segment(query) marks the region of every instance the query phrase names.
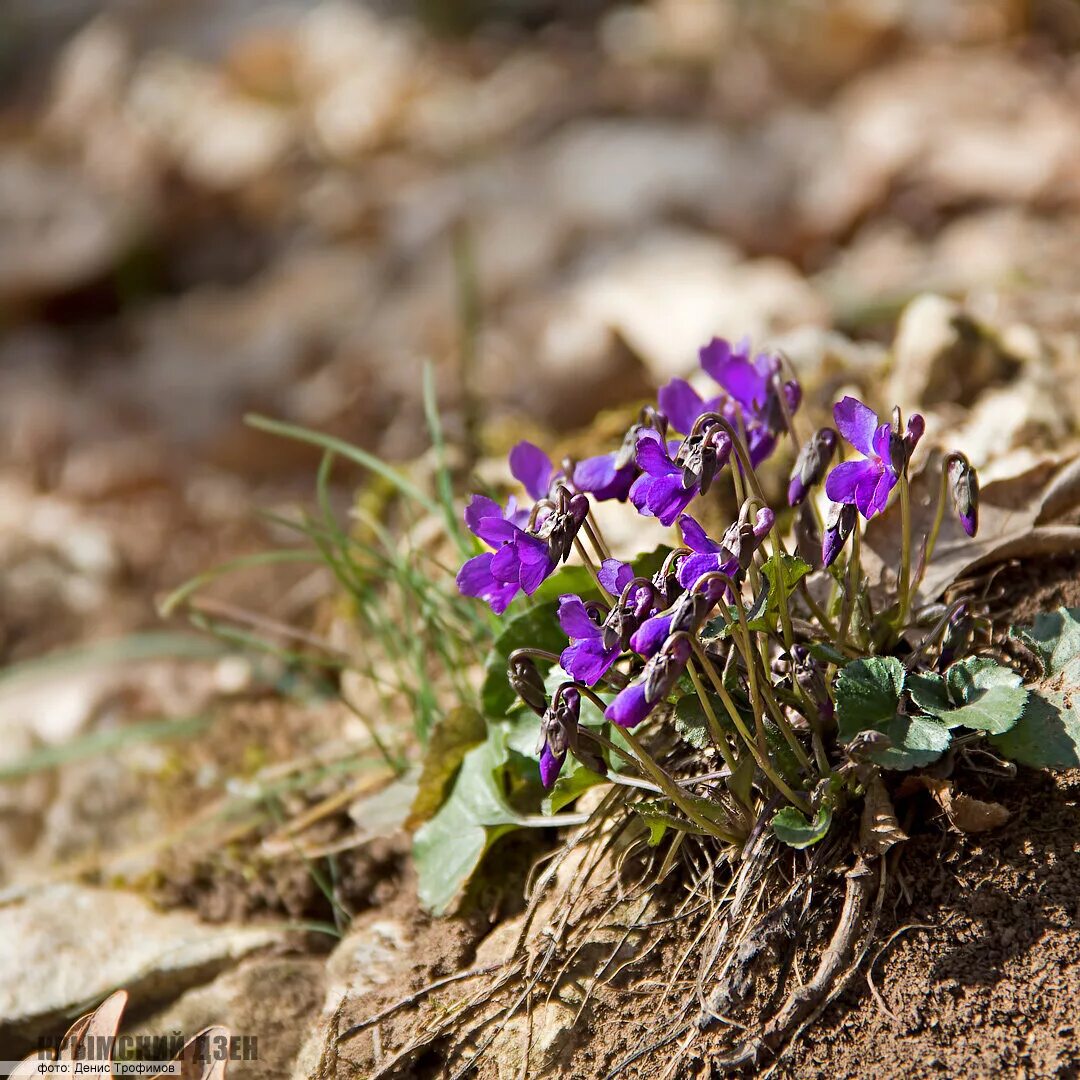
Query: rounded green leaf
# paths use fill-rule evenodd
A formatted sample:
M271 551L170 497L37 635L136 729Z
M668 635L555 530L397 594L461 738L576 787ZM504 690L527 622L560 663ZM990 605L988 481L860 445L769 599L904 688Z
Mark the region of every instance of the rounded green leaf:
M810 821L795 807L786 807L777 812L770 825L778 839L792 848L801 849L811 846L825 837L831 824L832 816L831 806L827 803L823 803L816 812L814 819Z

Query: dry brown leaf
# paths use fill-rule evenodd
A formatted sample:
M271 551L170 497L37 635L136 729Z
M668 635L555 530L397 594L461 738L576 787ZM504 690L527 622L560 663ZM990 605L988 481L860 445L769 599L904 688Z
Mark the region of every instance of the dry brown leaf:
M873 773L867 783L863 810L860 825L859 848L866 854L878 856L883 854L896 844L908 838L899 825L891 799L879 776Z
M924 776L919 778L945 813L954 827L963 833L981 833L1000 827L1008 821L1011 815L1010 811L999 803L982 801L954 791L953 782Z
M1080 504L1080 456L1060 461L1046 460L1015 476L987 483L980 492L979 531L975 539L965 535L952 506L948 505L933 556L918 590L917 603L930 603L965 574L983 565L1009 558L1021 558L1080 549L1080 526L1050 523ZM863 541L863 567L872 587L879 586L896 572L901 546L901 525L898 499L886 511L868 524ZM917 556L932 526L940 485L942 455L934 454L911 483L912 551Z
M108 997L95 1011L76 1020L63 1037L57 1061L66 1063L78 1061L80 1048L88 1039L93 1044L95 1060L104 1060L104 1052L111 1056L112 1048L128 999L127 991L119 990ZM205 1029L189 1040L174 1060L181 1063L181 1080L225 1080L228 1058L220 1054L220 1048L230 1046L230 1031L222 1026L213 1026ZM15 1065L10 1076L22 1078L41 1075L41 1063L54 1060L51 1050L30 1055ZM166 1074L159 1074L151 1080L162 1080Z
M988 831L1002 826L1007 823L1011 815L1010 811L1001 804L994 802L987 802L976 799L961 793L953 796L949 813L950 820L961 831L967 833L976 833Z

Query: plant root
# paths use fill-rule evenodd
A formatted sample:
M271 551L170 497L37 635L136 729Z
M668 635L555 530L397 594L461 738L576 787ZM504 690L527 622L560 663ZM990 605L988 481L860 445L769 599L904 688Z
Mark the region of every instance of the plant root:
M777 1056L825 1007L846 981L840 976L852 974L862 956L852 963L858 939L864 936L868 944L876 925L876 918L866 927L867 908L876 891L880 905L884 893L884 866L882 862L880 876L874 874L873 868L860 858L853 869L847 872L843 905L832 936L821 957L816 971L811 979L791 992L777 1013L761 1030L742 1042L732 1053L710 1060L714 1068L734 1069L757 1063L763 1054Z

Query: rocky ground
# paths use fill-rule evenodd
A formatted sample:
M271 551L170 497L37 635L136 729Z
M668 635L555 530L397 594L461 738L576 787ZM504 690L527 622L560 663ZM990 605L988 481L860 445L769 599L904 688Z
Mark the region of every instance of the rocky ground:
M989 480L1071 449L1080 416L1080 16L1063 0L775 3L656 0L632 5L519 3L452 34L468 5L324 3L74 4L55 14L16 0L3 17L10 48L0 51L0 952L0 1046L18 1052L118 986L129 989L131 1030L191 1030L214 1021L260 1034L260 1062L236 1064L230 1076L307 1076L328 1068L327 1025L362 1020L426 983L505 956L521 881L488 899L484 916L437 922L417 911L401 824L410 792L378 763L368 730L398 724L361 694L358 715L304 683L287 662L235 650L157 614L164 593L213 565L290 539L256 510L289 511L310 501L318 455L241 423L252 410L329 432L397 462L427 451L420 382L431 361L451 444L494 457L527 430L575 441L602 410L639 401L658 380L693 370L697 346L717 333L785 348L819 411L844 386L927 414L929 442L944 429ZM827 1017L820 1039L797 1055L799 1075L1068 1075L1079 1066L1071 1018L1047 1000L1075 990L1075 915L1061 882L1076 880L1074 831L1038 833L1075 820L1075 779L1033 796L1033 830L948 854L987 928L1009 917L997 894L1020 888L1038 931L941 961L927 943L967 902L951 893L936 931L908 931L874 969L884 1005L862 992ZM212 594L220 610L354 644L326 570L289 563L225 580ZM366 1069L392 1056L377 1025L365 1042ZM936 908L919 897L894 924L934 922ZM566 1043L566 1013L552 1008L546 1046ZM343 511L359 475L342 472L331 494ZM315 855L340 876L326 888L309 870ZM595 1060L575 1057L575 1075L597 1075ZM961 1028L983 1056L956 1049ZM409 1066L439 1076L434 1060Z

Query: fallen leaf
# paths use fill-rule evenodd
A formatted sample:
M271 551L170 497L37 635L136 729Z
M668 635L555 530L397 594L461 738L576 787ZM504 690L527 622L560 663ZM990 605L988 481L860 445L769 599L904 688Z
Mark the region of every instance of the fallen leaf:
M947 816L951 824L961 832L971 834L985 832L1003 826L1009 819L1012 813L1000 803L982 801L961 793L956 793L952 782L924 776L920 778L926 788Z
M909 839L899 825L891 799L879 775L872 773L867 783L863 809L860 825L859 848L863 853L874 856L880 856L897 843Z
M1062 460L1047 459L1017 475L990 482L979 491L979 533L972 539L964 533L950 499L932 557L917 591L916 604L931 603L962 576L979 567L1009 558L1022 558L1080 549L1080 526L1051 523L1080 504L1080 457L1075 456ZM894 578L901 548L901 517L898 498L886 511L868 523L863 541L863 569L873 589ZM911 482L912 548L914 560L929 534L936 510L943 454L933 454Z

